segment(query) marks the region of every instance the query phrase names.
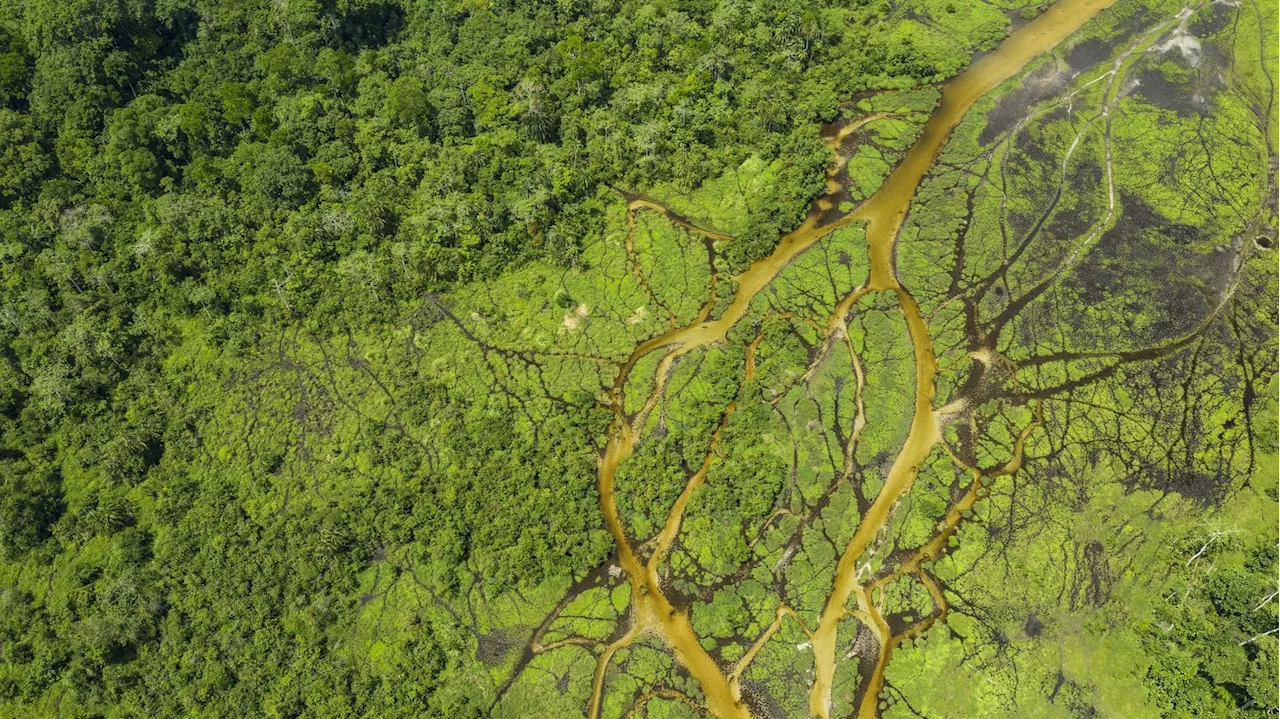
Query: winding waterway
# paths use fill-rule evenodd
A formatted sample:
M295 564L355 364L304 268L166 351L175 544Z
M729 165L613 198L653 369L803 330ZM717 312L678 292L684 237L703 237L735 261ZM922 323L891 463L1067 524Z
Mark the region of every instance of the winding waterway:
M687 501L705 479L712 452L692 477L677 500L648 557L628 537L615 501L614 484L617 466L631 454L647 416L665 392L666 377L677 358L696 347L725 341L726 333L746 315L756 293L768 285L791 260L836 229L853 222L865 222L871 272L867 284L846 296L835 308L829 322L828 338L841 326L854 301L870 292L892 292L905 317L914 351L916 389L911 427L881 489L839 559L831 592L815 629L804 629L811 641L815 664L809 703L809 715L826 719L831 709L838 631L843 620L853 616L879 635L881 651L858 708L859 719L875 718L885 666L898 639L890 635L883 619L868 604L868 590L859 584L857 569L864 552L891 517L893 507L911 488L921 464L939 442L938 418L933 406L936 364L927 326L907 288L899 284L895 269L895 240L922 177L932 165L953 128L977 99L1020 71L1033 58L1054 47L1115 0L1061 0L1041 16L1011 35L996 51L981 58L945 86L940 103L909 152L877 192L848 215L822 226L822 212L815 212L798 228L781 238L773 252L736 277L737 292L727 308L715 319L709 319L713 302L709 301L692 324L672 329L639 345L622 368L611 394L615 413L608 444L598 466L598 489L605 522L618 547L618 559L631 587L631 623L626 632L603 650L597 662L590 711L592 719L599 716L606 671L615 653L645 633L659 636L702 690L709 713L721 719L748 719L751 715L738 687L744 661L727 673L701 645L686 610L675 606L663 593L658 570L678 533ZM622 391L639 358L658 350L665 351L650 398L636 417L626 417ZM780 606L772 631L791 610ZM747 372L754 368L749 347ZM857 601L858 609L849 607L850 598Z

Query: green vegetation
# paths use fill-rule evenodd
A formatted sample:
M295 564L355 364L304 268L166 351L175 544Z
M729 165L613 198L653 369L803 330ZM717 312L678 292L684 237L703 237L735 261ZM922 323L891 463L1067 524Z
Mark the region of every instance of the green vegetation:
M395 0L168 1L0 0L0 717L696 717L712 714L719 681L752 717L807 717L822 667L820 627L846 556L856 588L834 623L830 717L1264 717L1277 708L1277 496L1276 9L1254 0L1193 4L1122 0L971 107L922 181L894 247L874 249L858 213L919 138L948 78L1047 7L1017 0L868 2L415 2ZM904 492L879 516L909 451L922 345L937 357L932 410L938 433ZM871 258L888 251L903 291L876 284ZM723 676L711 681L690 668L700 651ZM689 645L664 622L688 617ZM653 562L654 585L627 565Z

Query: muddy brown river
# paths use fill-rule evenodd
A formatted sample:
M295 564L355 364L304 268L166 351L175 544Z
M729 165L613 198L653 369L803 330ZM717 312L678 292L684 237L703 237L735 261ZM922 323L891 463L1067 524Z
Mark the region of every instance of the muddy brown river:
M940 103L909 152L877 192L848 215L822 226L816 211L798 228L782 237L773 252L736 277L738 289L729 306L716 319L709 319L711 301L691 324L668 331L641 344L622 368L611 394L616 416L597 471L601 508L631 590L631 624L623 636L604 649L597 662L589 716L599 717L606 671L615 653L643 634L653 634L670 647L676 659L700 686L709 712L720 719L750 719L739 685L743 661L727 672L701 645L686 610L675 607L663 592L658 571L679 531L686 503L705 479L713 454L709 452L676 501L647 558L628 538L614 498L614 477L619 464L629 456L650 412L662 396L670 369L680 356L699 346L724 342L727 332L746 315L755 294L768 285L791 260L833 231L852 222L865 222L871 271L867 284L839 301L829 321L828 338L843 325L844 316L859 298L870 292L893 292L907 321L914 352L916 390L911 427L878 495L839 559L831 592L815 629L803 629L811 640L815 664L809 702L810 716L828 719L831 709L838 629L845 619L861 621L880 637L880 654L858 710L859 719L875 718L885 669L897 640L870 604L868 589L859 585L857 567L865 551L890 518L892 507L910 490L921 464L939 441L938 419L933 407L936 365L928 328L908 290L899 284L895 270L895 240L922 177L932 165L953 128L977 99L1014 75L1037 56L1053 48L1115 0L1063 0L1006 39L996 51L979 59L945 86ZM630 420L623 409L623 388L638 359L654 351L664 351L653 391L643 409ZM790 610L780 606L775 629ZM749 352L747 371L753 370Z

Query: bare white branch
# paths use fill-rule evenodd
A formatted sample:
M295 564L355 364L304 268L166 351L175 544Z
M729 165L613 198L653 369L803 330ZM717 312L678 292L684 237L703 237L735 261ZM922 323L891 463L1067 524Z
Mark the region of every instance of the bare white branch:
M1260 610L1270 602L1274 598L1280 595L1280 590L1276 590L1278 591L1272 593L1260 602L1253 610L1255 612Z
M1260 638L1280 631L1280 627L1276 628L1264 633L1256 635L1248 639L1238 643L1238 646L1244 646L1253 642Z

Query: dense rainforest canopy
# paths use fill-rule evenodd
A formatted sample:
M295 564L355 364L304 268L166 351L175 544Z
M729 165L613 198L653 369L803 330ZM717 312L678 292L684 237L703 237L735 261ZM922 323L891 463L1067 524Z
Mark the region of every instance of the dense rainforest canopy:
M1121 0L962 115L887 255L901 286L880 285L860 216L938 107L942 83L1049 7L1019 0L555 0L0 0L0 717L691 717L716 711L714 691L664 629L641 633L650 591L626 557L652 558L662 591L752 716L804 716L823 635L816 629L845 545L859 545L861 583L831 632L848 664L829 678L832 715L937 716L1265 716L1276 704L1276 8L1256 2ZM917 317L936 356L938 430L879 529L861 545L915 433L911 409L923 383Z

